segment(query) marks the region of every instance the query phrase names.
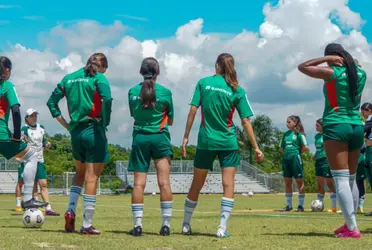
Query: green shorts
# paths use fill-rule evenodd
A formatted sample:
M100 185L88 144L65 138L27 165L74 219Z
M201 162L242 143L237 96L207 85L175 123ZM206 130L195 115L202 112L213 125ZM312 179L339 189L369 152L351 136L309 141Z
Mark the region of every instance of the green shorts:
M35 180L43 180L47 179L47 177L46 166L44 162L38 162L37 166L37 170L35 178ZM18 181L23 181L23 175L24 167L24 163L21 163L19 168L18 169Z
M363 145L364 141L364 128L362 125L340 124L336 124L334 125L330 125L323 128L323 139L324 141L329 140L333 140L343 142L347 144L348 144L348 151L351 152L358 150L360 150Z
M304 176L304 170L302 160L300 155L290 157L282 159L282 165L283 177L286 178L294 178L296 179L305 177Z
M71 131L71 139L73 154L73 158L83 163L106 163L109 158L108 145L106 135L103 127L102 127L97 124L91 124L89 125L82 125L77 127Z
M315 173L317 177L329 178L333 178L332 177L330 170L328 161L326 157L325 158L317 159L316 158L315 167Z
M210 170L213 171L213 163L217 155L219 160L221 169L222 168L231 167L236 167L240 166L241 162L240 154L238 150L211 150L197 149L194 161L194 167L200 169Z
M364 154L361 153L359 157L357 170L356 175L356 180L365 180L368 176L367 168L365 167L366 163L365 162L365 158Z
M137 172L143 172L147 173L149 168L151 159L161 159L167 157L173 157L173 154L171 142L169 134L161 133L152 134L148 133L137 133L133 135L132 150L130 154L130 158L129 162L128 171Z
M27 148L27 144L26 143L22 141L20 142L4 141L0 141L0 154L1 154L8 160L13 157L22 152Z

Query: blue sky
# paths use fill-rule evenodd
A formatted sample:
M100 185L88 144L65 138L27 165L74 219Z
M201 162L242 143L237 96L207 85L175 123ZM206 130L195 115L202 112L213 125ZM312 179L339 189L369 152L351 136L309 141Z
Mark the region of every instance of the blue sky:
M262 11L263 7L267 0L251 0L247 1L237 0L230 1L230 3L207 0L198 0L180 1L168 0L152 1L148 0L136 1L118 1L114 4L101 4L105 1L74 1L70 0L58 1L26 1L2 0L0 7L0 34L2 38L0 44L0 50L5 50L10 44L21 43L27 47L44 49L37 36L42 32L47 32L53 27L59 24L68 25L77 20L90 19L106 24L110 24L115 20L120 20L129 28L126 33L140 40L162 38L173 36L178 27L192 19L201 18L205 19L203 32L238 33L243 29L257 31L264 18ZM371 15L372 1L362 0L350 0L349 5L352 10L360 13L363 19L367 21L362 28L363 33L370 41L372 38L372 25L369 21Z

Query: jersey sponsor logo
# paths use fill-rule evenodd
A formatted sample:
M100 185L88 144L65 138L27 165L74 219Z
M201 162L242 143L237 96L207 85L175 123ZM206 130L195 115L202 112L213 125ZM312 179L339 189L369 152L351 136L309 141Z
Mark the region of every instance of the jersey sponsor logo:
M141 100L141 97L139 96L133 96L132 99L133 101L140 100ZM159 99L156 99L156 102L159 102Z
M76 78L78 79L68 80L67 83L82 82L89 82L89 79L81 78Z
M229 96L233 95L232 94L231 92L224 90L226 89L216 88L212 86L206 86L205 89L206 90L218 91L228 95Z
M296 140L297 139L297 135L294 134L292 137L293 140Z

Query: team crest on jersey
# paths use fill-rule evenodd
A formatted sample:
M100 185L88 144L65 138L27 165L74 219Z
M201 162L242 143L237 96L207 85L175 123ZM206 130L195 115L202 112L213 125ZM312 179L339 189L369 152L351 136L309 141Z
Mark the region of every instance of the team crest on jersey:
M297 135L294 134L292 137L293 140L296 140L297 139Z

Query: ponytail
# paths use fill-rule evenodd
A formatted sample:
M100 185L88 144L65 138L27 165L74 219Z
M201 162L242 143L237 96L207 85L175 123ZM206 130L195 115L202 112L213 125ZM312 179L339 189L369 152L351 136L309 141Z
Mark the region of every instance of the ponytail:
M293 115L292 115L287 118L291 119L296 125L295 126L295 132L298 133L303 133L301 134L305 135L305 132L304 127L299 116Z
M88 60L84 69L85 74L91 77L95 76L98 71L99 73L100 68L108 68L108 62L106 56L102 53L96 53L92 55L91 55Z
M222 75L230 87L235 91L237 90L239 84L237 78L237 74L235 68L234 58L230 54L226 53L224 53L219 55L216 61L216 73Z
M156 100L155 87L155 83L156 79L160 72L158 61L154 58L150 57L149 58L145 58L142 62L141 66L140 73L143 76L144 80L141 87L140 96L143 108L154 108L155 106Z
M360 100L357 100L358 92L358 79L356 62L348 51L345 50L340 44L332 43L325 48L325 55L336 55L342 57L344 60L345 65L348 78L349 89L349 93L351 100L355 103Z

